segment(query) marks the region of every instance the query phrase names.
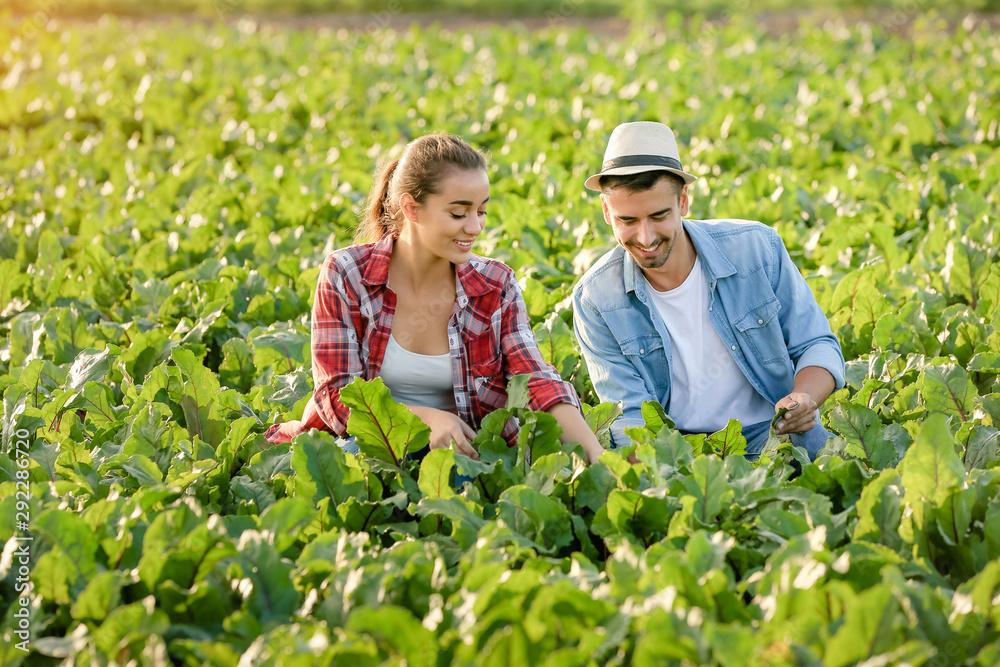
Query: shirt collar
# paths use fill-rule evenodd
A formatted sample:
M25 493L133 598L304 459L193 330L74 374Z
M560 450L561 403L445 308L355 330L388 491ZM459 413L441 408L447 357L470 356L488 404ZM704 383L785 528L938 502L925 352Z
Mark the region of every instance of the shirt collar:
M702 261L702 269L705 273L710 283L714 285L717 279L730 276L736 274L736 268L719 247L715 240L699 226L687 220L682 220L685 229L689 236L698 256ZM644 281L644 277L640 268L630 253L623 249L625 262L623 272L626 293L635 292Z
M395 239L394 233L390 231L384 234L380 240L375 243L362 271L362 283L368 286L387 285L389 264Z
M469 297L478 297L489 293L493 289L489 281L488 282L481 272L483 265L482 261L479 257L474 255L470 260L462 264L456 266L457 285L458 297L462 297L462 292Z
M702 264L710 283L714 283L717 279L731 276L737 273L736 267L722 250L703 224L695 223L691 221L683 220L684 227L688 234L698 254L702 259Z
M464 308L468 304L468 299L485 295L492 290L491 285L481 273L482 261L479 257L474 255L469 261L456 266L456 299L459 305ZM389 264L395 240L394 232L387 232L374 246L363 269L362 282L367 286L387 285Z

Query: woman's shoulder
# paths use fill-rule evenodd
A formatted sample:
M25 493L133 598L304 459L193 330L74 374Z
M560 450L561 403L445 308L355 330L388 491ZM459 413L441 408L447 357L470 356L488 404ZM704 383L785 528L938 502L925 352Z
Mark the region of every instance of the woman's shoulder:
M326 255L323 262L323 270L344 274L363 268L370 259L375 250L377 243L364 243L362 244L352 244L335 250Z
M513 269L501 261L474 254L470 258L463 266L465 272L474 272L494 289L500 289L517 280Z

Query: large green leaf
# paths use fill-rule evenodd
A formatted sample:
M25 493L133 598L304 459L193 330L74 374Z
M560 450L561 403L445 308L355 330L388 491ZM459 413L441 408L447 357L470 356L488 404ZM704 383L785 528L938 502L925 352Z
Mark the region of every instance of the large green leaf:
M29 403L29 390L21 385L10 385L3 394L2 435L2 451L14 454L18 447L17 443L24 443L20 446L25 452L30 445L36 429L43 425L44 421L38 417L38 410L27 407ZM23 438L26 430L28 437Z
M428 445L430 430L408 408L394 402L388 389L380 377L367 382L357 378L341 390L340 398L351 410L347 425L348 432L356 437L361 453L386 462L400 465L406 454L416 452Z
M153 637L162 637L170 626L170 620L165 612L156 608L155 598L149 596L137 602L119 607L111 612L100 626L93 632L94 644L108 657L120 655L123 651L131 652L148 644Z
M238 338L233 338L225 342L222 349L224 358L219 367L219 379L222 384L244 391L249 390L252 385L257 369L254 363L254 354L250 346L245 340Z
M623 413L620 404L605 402L589 408L585 403L583 408L586 421L591 430L594 432L602 446L606 449L611 446L611 424Z
M14 296L19 294L24 286L28 284L30 278L22 272L18 262L12 259L3 259L0 263L0 313L4 313L7 309L11 302Z
M852 536L853 540L864 540L884 545L893 549L899 549L902 543L899 537L899 528L903 512L901 477L895 470L886 470L868 484L864 490L857 504L858 521L854 528Z
M65 573L69 584L75 588L82 588L79 584L87 581L98 572L97 555L98 544L94 533L79 516L66 510L53 507L34 518L30 527L31 531L51 543L56 551L66 556L68 560L64 560Z
M133 455L127 460L122 462L122 468L128 472L141 486L145 486L159 484L164 480L161 472L154 462L145 456L139 455Z
M508 410L522 409L527 408L530 398L530 392L528 386L530 376L525 374L513 375L509 380L507 388L508 399L505 408Z
M351 614L347 624L348 629L361 633L375 640L378 645L386 650L387 656L404 664L420 667L433 667L437 662L438 650L434 635L427 629L407 610L388 605L375 609L362 607Z
M573 542L573 533L569 513L563 504L543 495L531 488L519 485L511 487L504 491L499 500L498 511L499 516L511 529L536 543L543 553L554 553Z
M105 571L97 574L90 580L82 593L73 603L71 610L74 619L83 620L103 621L109 613L120 606L121 601L122 575L116 571Z
M451 497L434 499L426 498L421 499L417 506L417 512L423 516L435 514L442 516L450 520L452 524L452 535L463 549L469 549L476 541L478 532L486 523L482 514L482 508L475 503L457 495Z
M742 455L746 453L747 442L742 433L742 427L739 421L734 419L729 419L726 427L717 432L710 435L706 438L706 444L712 447L720 456L724 458L735 455Z
M930 412L941 412L959 417L963 422L971 419L978 393L966 370L955 364L945 364L929 367L922 371L917 383L924 403Z
M724 462L713 456L702 456L695 459L691 466L691 475L683 478L682 483L686 494L694 501L692 515L697 521L704 525L709 525L714 522L717 517L733 498L733 492L727 481Z
M449 449L431 449L421 463L418 484L425 497L431 499L446 498L453 497L455 493L451 486L451 472L455 465L455 453Z
M1000 459L1000 431L994 427L986 426L975 426L972 430L967 443L963 457L963 461L967 471L976 468L988 468Z
M883 584L863 592L846 605L844 622L825 647L825 657L824 664L834 667L843 667L880 654L900 644L903 638L902 612L890 586Z
M574 503L577 513L586 508L594 512L606 505L610 492L617 487L618 481L605 463L599 461L592 464L576 478Z
M552 312L543 322L534 327L534 333L542 358L556 369L562 377L568 379L578 362L580 356L572 333L558 312Z
M659 433L662 428L666 426L672 429L674 427L674 423L666 413L661 404L655 401L644 401L641 407L641 412L646 428L655 434Z
M900 465L906 501L913 509L912 520L915 528L926 531L925 520L925 503L941 504L966 477L965 469L956 450L955 441L950 429L948 419L942 414L932 414L925 420L914 443L907 452Z
M848 453L869 463L876 469L884 468L896 460L896 452L893 446L884 436L882 422L874 411L864 406L842 400L829 414L831 428L846 440Z
M301 537L306 538L302 534L303 530L311 524L315 518L316 514L315 506L306 499L296 497L279 499L260 514L259 522L261 531L266 531L271 535L275 546L279 552L283 552L290 547Z
M546 412L526 412L520 415L521 426L518 436L518 451L519 463L522 467L522 472L525 476L536 460L547 455L554 454L562 451L562 446L560 441L561 429L556 418Z
M261 624L265 626L271 623L288 623L302 602L300 591L289 584L294 567L291 563L281 557L275 546L261 539L259 535L246 534L241 540L239 552L235 559L242 571L243 581L238 590L248 609L252 611Z
M171 350L171 357L181 372L183 379L182 393L179 402L184 412L187 428L192 438L197 437L215 448L225 437L226 425L220 413L221 406L217 405L217 397L220 391L220 385L217 376L206 368L192 352L185 348L178 347Z
M110 370L109 347L102 350L87 349L79 352L70 369L67 382L67 388L81 390L87 382L102 382Z
M629 490L612 490L607 499L607 516L610 523L616 528L618 533L636 537L644 544L650 544L666 534L670 518L675 507L671 506L665 497L650 490L641 493Z
M277 330L269 333L263 333L251 337L250 342L253 349L253 363L258 369L273 368L275 372L284 373L290 373L301 367L309 368L310 354L310 339L308 335L292 330Z
M333 442L333 438L327 433L312 432L297 437L292 445L291 466L295 473L295 497L310 501L315 505L325 498L329 498L334 507L350 497L367 497L366 482L366 474L358 467L350 463L342 450Z

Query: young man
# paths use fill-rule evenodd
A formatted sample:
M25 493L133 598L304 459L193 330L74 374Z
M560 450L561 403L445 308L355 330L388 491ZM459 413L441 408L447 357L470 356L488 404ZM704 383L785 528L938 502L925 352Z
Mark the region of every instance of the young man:
M819 422L818 408L835 389L844 386L844 361L841 348L813 294L789 256L778 234L761 223L741 220L684 220L688 212L687 186L697 178L683 171L672 130L657 122L636 122L619 125L611 135L601 172L587 179L585 187L600 192L605 220L611 227L619 246L605 255L584 275L574 290L574 329L601 401L622 402L624 413L611 428L615 447L629 444L624 428L642 424L641 405L645 400L659 401L682 433L710 433L724 428L729 418L740 419L750 455L758 455L767 439L770 421L779 408L789 408L777 429L814 457L830 435Z

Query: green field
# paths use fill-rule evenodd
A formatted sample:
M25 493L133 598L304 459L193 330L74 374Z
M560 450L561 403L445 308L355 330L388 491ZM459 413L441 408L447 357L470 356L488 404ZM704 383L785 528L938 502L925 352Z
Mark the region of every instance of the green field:
M995 665L1000 663L1000 228L1000 35L975 23L912 15L905 37L885 23L811 22L770 35L750 16L684 20L672 14L611 39L577 29L523 30L294 31L246 20L227 25L24 22L0 26L0 542L0 664L7 665L563 665ZM681 437L651 404L645 427L632 432L638 465L611 451L587 468L575 449L559 445L549 416L524 410L516 380L510 410L524 425L517 451L500 446L491 420L478 439L482 463L439 449L419 463L394 459L386 441L362 441L363 455L344 455L327 433L301 436L291 445L268 446L261 433L275 420L298 417L311 391L308 312L324 255L349 242L376 164L415 136L435 130L455 132L491 153L489 223L475 250L516 267L542 350L587 402L588 421L604 437L616 407L597 404L572 333L569 293L574 282L614 241L582 179L598 168L611 128L628 120L662 120L677 132L685 167L697 174L690 218L755 218L778 230L843 343L849 383L823 406L823 421L837 436L814 464L776 437L758 464L747 463L732 429L707 438ZM351 420L406 420L405 410L386 403ZM344 394L383 396L384 388L357 383ZM453 489L456 470L477 480Z

